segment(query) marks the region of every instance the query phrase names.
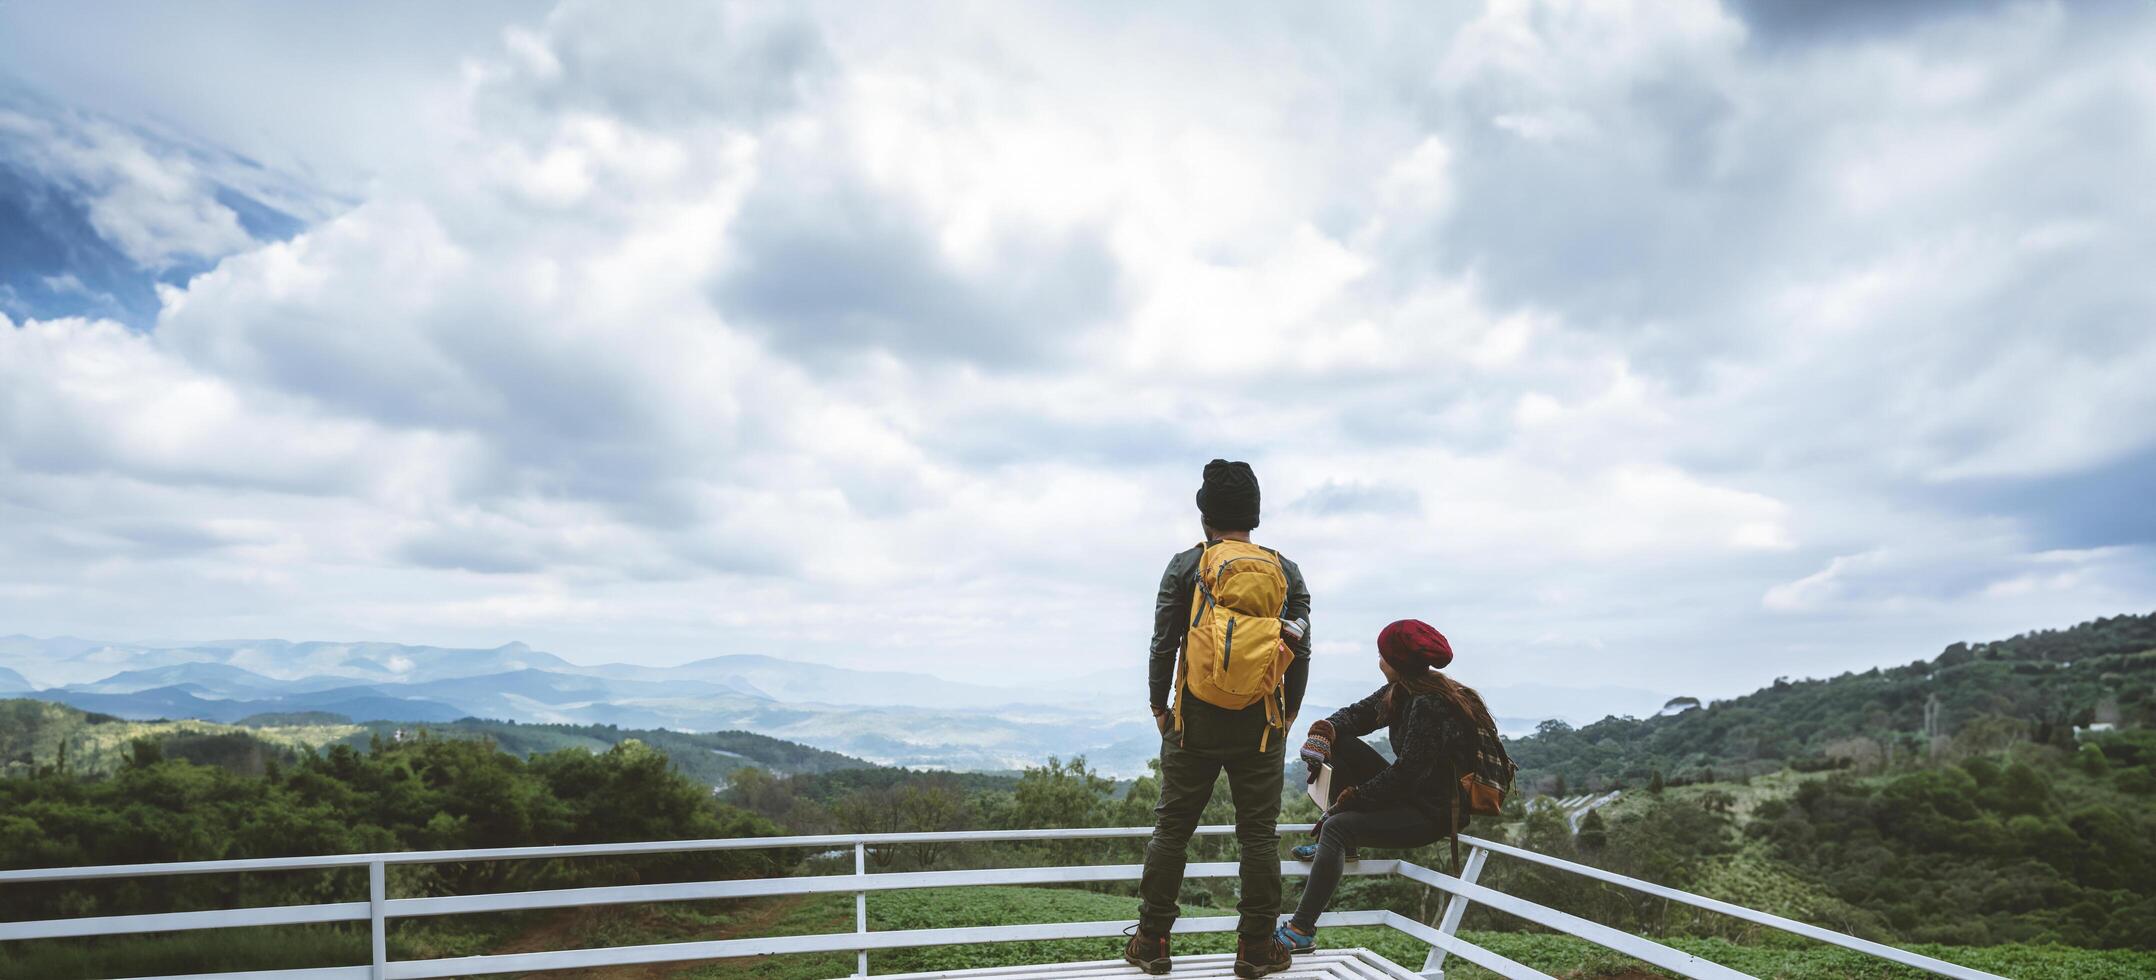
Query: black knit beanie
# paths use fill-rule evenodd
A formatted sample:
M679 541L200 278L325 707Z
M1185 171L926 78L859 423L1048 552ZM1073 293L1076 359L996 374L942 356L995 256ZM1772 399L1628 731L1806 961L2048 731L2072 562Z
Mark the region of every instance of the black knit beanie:
M1205 466L1202 483L1196 495L1196 502L1206 525L1221 531L1246 531L1258 527L1260 511L1260 488L1251 467L1245 462L1214 459Z

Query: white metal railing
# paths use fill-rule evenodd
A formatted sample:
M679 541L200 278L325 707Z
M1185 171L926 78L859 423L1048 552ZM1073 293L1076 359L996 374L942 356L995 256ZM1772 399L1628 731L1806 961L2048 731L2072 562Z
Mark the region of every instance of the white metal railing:
M803 836L381 853L0 871L0 885L68 880L365 867L368 875L368 899L362 902L0 922L0 941L77 937L365 920L370 927L370 964L248 973L250 980L399 980L792 953L855 951L858 976L867 976L870 950L959 944L1118 936L1132 920L870 932L865 897L872 892L981 885L1060 884L1139 880L1142 864L869 873L867 849L903 844L1149 838L1152 828L1080 828L1076 829ZM1457 877L1399 860L1367 860L1349 863L1348 875L1396 874L1450 895L1437 926L1385 910L1332 912L1318 919L1321 927L1383 925L1431 946L1421 976L1442 979L1444 959L1453 954L1508 978L1548 978L1545 974L1456 936L1467 906L1477 903L1691 978L1738 978L1746 975L1677 949L1477 884L1490 853L1517 858L1861 952L1940 975L1971 980L2000 978L1971 968L1485 839L1461 836L1471 851ZM856 896L853 933L699 941L421 960L389 960L386 928L390 919L610 904L846 893ZM853 874L556 889L492 894L397 898L388 896L386 868L397 865L785 848L852 849ZM1237 916L1180 919L1179 933L1232 932ZM1189 864L1186 878L1229 878L1238 875L1237 862ZM1233 826L1205 826L1198 835L1232 835ZM1308 869L1302 862L1282 862L1283 874L1300 875ZM1282 832L1309 831L1311 825L1282 825Z

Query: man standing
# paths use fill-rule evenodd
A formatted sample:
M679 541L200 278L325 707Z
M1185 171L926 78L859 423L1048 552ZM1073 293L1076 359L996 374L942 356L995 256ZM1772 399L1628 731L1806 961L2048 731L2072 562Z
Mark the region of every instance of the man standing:
M1206 465L1196 498L1206 542L1172 557L1158 589L1149 663L1150 709L1161 734L1161 796L1141 884L1140 922L1126 947L1125 960L1154 975L1170 971L1169 935L1177 915L1188 846L1220 772L1226 772L1235 807L1241 878L1236 975L1252 979L1286 968L1290 962L1271 939L1282 896L1277 825L1284 779L1284 743L1307 684L1309 595L1298 566L1276 552L1250 543L1250 531L1259 524L1260 490L1249 464L1216 459Z

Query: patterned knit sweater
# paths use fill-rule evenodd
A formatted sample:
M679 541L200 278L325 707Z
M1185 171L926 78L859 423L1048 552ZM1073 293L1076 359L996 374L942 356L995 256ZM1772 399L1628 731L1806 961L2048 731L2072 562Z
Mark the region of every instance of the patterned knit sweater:
M1394 763L1356 787L1348 809L1376 809L1405 804L1422 811L1440 828L1448 826L1458 773L1455 766L1460 755L1474 745L1476 735L1471 722L1442 697L1434 695L1407 696L1404 705L1389 726L1388 736L1396 756ZM1389 685L1354 704L1337 711L1328 718L1337 738L1362 737L1385 725L1385 698Z

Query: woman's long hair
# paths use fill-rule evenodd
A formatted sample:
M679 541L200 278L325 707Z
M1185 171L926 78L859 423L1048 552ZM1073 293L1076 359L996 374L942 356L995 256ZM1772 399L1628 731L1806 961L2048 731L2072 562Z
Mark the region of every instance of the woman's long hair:
M1496 726L1479 694L1472 689L1452 679L1439 670L1427 669L1419 673L1402 677L1388 689L1386 699L1386 714L1389 722L1395 715L1397 703L1403 690L1408 696L1435 695L1444 699L1477 725L1494 730Z

